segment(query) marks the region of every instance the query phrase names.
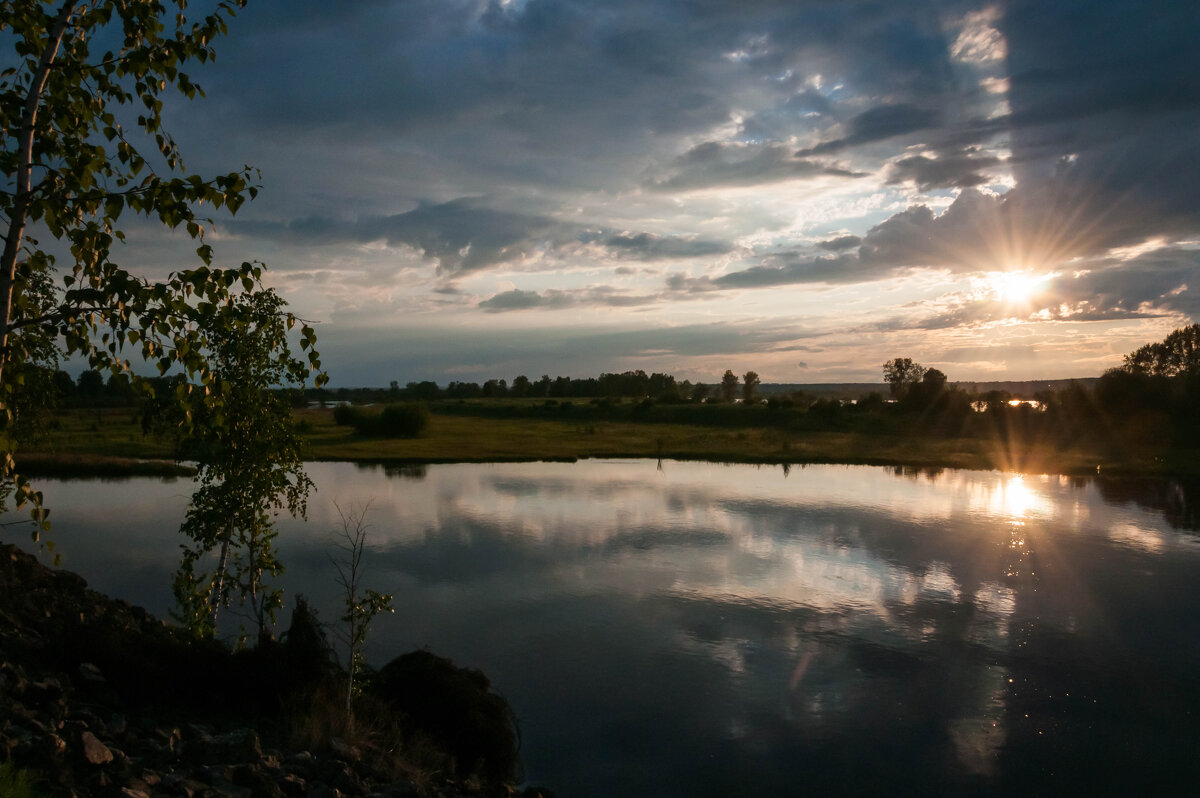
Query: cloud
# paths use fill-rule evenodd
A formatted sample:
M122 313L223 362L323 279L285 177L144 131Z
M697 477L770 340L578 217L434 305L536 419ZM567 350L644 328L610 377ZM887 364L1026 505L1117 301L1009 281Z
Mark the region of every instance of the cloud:
M817 243L818 247L823 250L837 252L856 247L861 244L862 238L855 235L845 235Z
M654 303L660 300L658 295L634 294L609 286L594 286L582 289L547 289L541 292L515 289L499 293L479 303L478 308L491 313L536 309L555 310L572 307L635 307Z
M233 221L227 224L228 229L242 235L270 237L295 243L319 245L384 241L389 247L408 246L437 262L437 271L441 276L473 271L528 256L547 246L559 246L575 240L575 229L543 216L494 209L473 198L463 198L439 204L423 204L408 212L385 217L371 217L348 221L313 216L284 223L275 222Z
M760 144L731 143L711 141L693 147L675 160L668 170L669 176L652 182L650 187L662 191L681 191L722 187L744 187L818 176L863 177L864 173L793 155L788 147L778 143Z
M911 104L901 103L874 107L855 116L848 122L849 134L844 137L824 142L815 146L797 151L796 156L800 158L837 152L850 147L876 142L935 127L941 119L941 113L937 110L917 107Z
M543 306L547 303L538 292L515 289L497 294L486 300L479 303L480 308L494 312L500 312L508 310L520 310Z
M669 259L692 258L725 254L734 249L729 242L681 236L662 236L644 232L640 233L623 232L605 238L603 242L605 247L618 256L647 261Z
M965 153L935 158L922 155L904 157L892 162L888 169L888 183L893 184L908 182L915 183L922 192L936 189L973 187L993 182L994 176L983 173L1003 163L1002 159L993 156Z
M836 254L814 255L805 249L763 255L757 265L716 277L689 279L675 275L668 279L668 289L690 291L759 288L798 284L849 284L892 278L916 269L947 269L970 272L988 268L992 246L987 237L1000 228L1003 198L965 189L949 208L938 216L925 205L914 206L896 214L872 228L863 237L845 236L817 244L818 248L832 251Z
M996 297L950 296L918 307L941 307L925 314L896 316L874 325L873 329L887 331L910 329L923 330L942 330L1013 321L1033 321L1090 322L1169 317L1184 319L1200 316L1200 260L1200 250L1165 247L1156 251L1128 260L1100 259L1079 265L1088 267L1074 273L1059 274L1028 301L1015 302Z
M586 243L597 243L614 258L646 261L675 260L720 255L733 251L731 242L690 236L666 236L645 232L592 230L539 215L494 209L477 198L463 198L441 204L423 204L411 211L387 217L348 221L313 216L288 222L234 221L227 224L229 230L244 236L256 236L305 245L365 244L380 241L391 247L409 246L437 264L437 275L450 278Z

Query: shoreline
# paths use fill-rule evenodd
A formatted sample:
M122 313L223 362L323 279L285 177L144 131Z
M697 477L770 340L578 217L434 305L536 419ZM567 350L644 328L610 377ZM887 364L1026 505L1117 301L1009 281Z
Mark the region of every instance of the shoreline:
M85 798L118 795L154 798L183 795L211 798L225 796L362 795L548 798L550 790L518 784L510 770L521 766L471 724L476 714L512 712L481 674L424 651L398 657L378 674L413 660L438 671L434 679L408 668L403 678L421 691L441 696L454 684L460 703L450 705L452 721L480 747L478 766L459 756L460 771L454 770L456 751L439 730L414 717L410 726L379 718L407 717L388 686L375 678L358 701L358 723L345 724L343 674L322 646L295 642L289 637L237 651L218 641L193 639L142 609L89 588L85 579L72 571L49 567L11 543L0 543L0 714L7 719L0 731L6 779L20 779L35 795ZM303 623L320 630L314 615L299 623L299 603L289 632ZM474 689L463 699L461 681L468 680Z

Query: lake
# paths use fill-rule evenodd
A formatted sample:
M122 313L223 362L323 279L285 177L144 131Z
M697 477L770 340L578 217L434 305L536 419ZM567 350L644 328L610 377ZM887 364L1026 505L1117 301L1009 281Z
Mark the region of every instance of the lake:
M395 595L396 614L379 618L372 630L367 655L375 665L419 646L483 670L519 715L527 777L562 796L747 796L868 793L972 794L1161 791L1193 786L1200 775L1200 539L1193 496L1181 486L964 471L916 471L855 466L770 467L634 460L386 468L339 463L310 464L316 486L307 523L282 520L279 547L288 593L304 592L327 621L337 617L337 583L329 559L338 525L336 510L366 507L370 533L364 584ZM166 615L190 480L135 479L123 481L42 481L64 567L80 572L95 588Z

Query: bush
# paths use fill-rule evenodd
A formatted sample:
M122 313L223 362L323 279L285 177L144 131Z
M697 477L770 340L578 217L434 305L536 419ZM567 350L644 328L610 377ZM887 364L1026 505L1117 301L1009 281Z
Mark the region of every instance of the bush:
M478 775L495 782L509 781L520 774L519 746L515 715L505 699L491 689L490 680L479 670L455 666L452 661L425 651L415 651L392 660L377 673L370 691L406 719L409 730L427 738L451 756L459 778Z
M372 412L360 407L340 406L334 409L335 424L353 427L358 434L370 437L419 437L429 424L430 413L425 403L398 403L384 406L381 410Z
M406 403L386 405L375 421L374 426L374 431L366 433L382 437L417 437L422 434L428 425L430 416L427 406L422 403Z
M357 427L358 423L364 415L362 408L356 407L349 405L337 405L333 411L333 418L336 425Z

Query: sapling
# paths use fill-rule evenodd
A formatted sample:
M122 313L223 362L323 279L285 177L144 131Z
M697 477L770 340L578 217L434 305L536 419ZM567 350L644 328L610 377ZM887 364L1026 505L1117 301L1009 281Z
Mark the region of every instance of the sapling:
M361 588L362 562L369 527L364 520L370 506L369 502L359 510L344 511L335 503L342 527L335 546L345 554L341 561L329 556L337 571L339 584L344 588L344 613L340 619L344 625L336 633L347 645L347 671L346 712L348 724L353 722L352 700L355 692L355 675L363 661L363 653L369 627L375 616L384 611L395 612L391 606L393 595Z

